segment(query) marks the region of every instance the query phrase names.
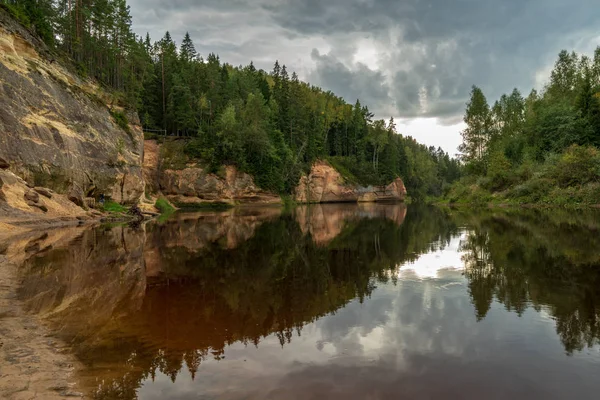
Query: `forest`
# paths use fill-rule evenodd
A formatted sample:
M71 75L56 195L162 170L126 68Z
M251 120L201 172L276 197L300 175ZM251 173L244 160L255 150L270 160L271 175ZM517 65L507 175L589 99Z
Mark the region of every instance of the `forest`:
M500 203L570 205L600 204L600 80L600 46L592 57L562 50L559 55L547 83L541 91L532 90L525 98L517 89L504 95L490 107L481 88L474 86L465 113L464 120L467 126L462 133L463 143L460 148L465 174L446 194L446 201L453 203Z
M197 161L216 173L224 165L232 164L253 175L259 187L283 194L291 193L301 176L316 159L326 159L339 170L347 181L364 185L381 185L401 176L412 199L422 200L442 195L461 174L461 163L439 148L424 146L412 138L398 133L393 118L387 120L377 119L359 99L350 103L335 94L300 80L296 73L276 61L271 71L258 70L251 61L247 66L234 66L222 61L217 54L198 54L189 33L177 44L168 31L160 40L154 41L149 36L139 37L132 31L132 18L126 0L0 0L0 5L41 38L66 63L74 66L81 75L94 79L115 95L119 106L137 110L148 137L156 137L166 142L172 142L173 137L185 145L175 147L179 157L187 161ZM115 111L113 115L123 124L124 115Z

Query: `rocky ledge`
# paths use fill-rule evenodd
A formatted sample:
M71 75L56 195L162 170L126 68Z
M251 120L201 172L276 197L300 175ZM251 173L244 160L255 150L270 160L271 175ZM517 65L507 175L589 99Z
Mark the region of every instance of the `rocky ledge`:
M386 186L372 186L364 187L346 183L340 173L326 161L317 161L312 167L310 173L301 177L299 184L295 191L295 201L299 203L329 203L352 202L397 202L404 201L407 193L402 179L398 178Z

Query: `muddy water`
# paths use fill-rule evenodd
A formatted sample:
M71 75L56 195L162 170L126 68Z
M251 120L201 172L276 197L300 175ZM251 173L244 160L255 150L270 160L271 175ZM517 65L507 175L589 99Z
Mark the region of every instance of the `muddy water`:
M66 343L79 364L74 377L88 397L100 399L320 399L459 398L466 399L598 398L600 387L600 214L527 211L454 211L398 205L329 205L298 208L289 214L269 208L179 214L169 220L136 227L118 226L81 230L53 239L58 230L29 243L19 270L17 298L26 315L42 318L60 343Z

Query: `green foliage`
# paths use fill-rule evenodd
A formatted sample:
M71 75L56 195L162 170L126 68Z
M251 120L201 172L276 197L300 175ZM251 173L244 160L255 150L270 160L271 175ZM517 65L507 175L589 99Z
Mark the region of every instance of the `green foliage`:
M155 205L155 207L159 210L161 214L166 214L171 213L175 211L175 209L165 198L161 197L160 197L156 200Z
M189 160L188 153L189 155L188 147L191 145L183 141L175 140L165 140L160 149L161 168L165 170L169 169L178 170L184 169L186 167Z
M216 54L198 55L190 35L186 33L179 47L168 32L158 41L135 36L131 28L132 20L126 0L75 2L64 0L4 0L15 16L42 34L49 29L48 41L57 40L56 48L71 59L80 73L98 81L104 86L113 89L114 105L128 109L136 109L146 130L165 131L167 137L186 138L185 145L167 147L163 167L182 168L189 162L198 162L214 173L223 165L234 165L240 170L252 174L259 187L282 194L290 194L302 175L315 160L331 158L349 181L357 181L364 185L383 185L398 177L403 177L409 192L417 199L440 195L460 174L459 163L440 150L423 146L412 139L398 134L393 120L373 120L373 114L357 100L354 106L333 93L300 81L298 75L276 61L272 71L257 70L253 64L236 67L223 63ZM134 139L124 112L110 110L115 123ZM148 133L146 137L157 138Z
M488 115L484 96L475 86L464 117L468 127L463 134L464 142L460 149L463 153L466 174L477 179L469 179L481 190L487 191L494 202L535 203L562 205L599 204L597 185L600 180L600 156L598 148L600 144L600 46L592 59L564 51L560 53L548 84L541 93L534 91L524 100L516 89L509 96L504 95L494 105ZM459 184L449 192L453 199L465 201L471 195Z
M456 204L464 203L477 206L482 206L487 204L492 201L492 197L490 193L482 188L471 180L467 179L461 179L452 186L446 196L446 199L449 203Z
M105 201L105 202L102 208L103 211L111 213L125 213L129 210L128 209L122 205L116 202L112 201L108 200L110 201Z
M580 185L595 181L600 181L600 152L595 147L585 147L574 145L566 150L557 161L553 169L552 173L556 179L559 186L563 188L575 185Z
M114 122L122 129L131 137L132 137L132 133L126 115L121 111L110 110L110 113L113 118Z
M23 25L31 29L33 28L36 34L49 46L54 46L55 39L52 25L52 21L55 16L52 0L0 0L0 6L6 10L18 21Z
M493 191L504 189L512 183L514 175L514 173L511 169L512 166L510 162L502 151L498 151L491 154L487 171L487 176L490 180L486 188Z

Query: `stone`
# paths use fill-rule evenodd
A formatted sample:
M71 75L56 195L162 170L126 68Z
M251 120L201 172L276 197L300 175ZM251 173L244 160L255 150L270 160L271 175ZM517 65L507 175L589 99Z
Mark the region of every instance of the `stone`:
M25 199L34 203L37 203L39 200L39 195L36 191L32 190L27 190L29 191L25 192L24 197Z
M86 192L89 186L95 186L98 193L108 197L117 190L121 194L123 174L128 176L123 193L128 202L135 203L143 190L129 189L136 186L143 188L142 163L144 135L135 112L126 112L130 126L129 133L115 124L103 99L108 99L102 88L83 80L68 68L63 68L59 62L48 64L45 59L43 45L24 28L17 24L4 12L0 12L0 26L12 28L0 31L0 55L4 56L0 62L4 67L0 68L0 87L0 171L9 167L30 182L44 181L43 185L61 194L68 193L69 184L73 182ZM44 73L29 73L27 65L43 65ZM75 203L81 203L77 195Z
M80 207L84 207L84 196L82 190L75 186L71 186L71 187L68 193L67 198L72 202Z
M358 200L358 202L376 202L377 200L377 195L373 192L369 192L359 195Z
M138 174L120 173L116 175L117 184L113 186L112 192L109 193L112 200L121 204L125 204L132 205L137 203L144 193L145 186L144 181Z
M266 204L281 204L281 198L276 194L260 189L254 182L252 176L239 171L233 166L226 166L224 177L208 173L201 167L189 167L182 170L165 170L160 175L160 187L163 194L176 203L201 203L205 202L233 204L237 203Z
M309 174L302 176L295 190L295 201L299 203L327 203L360 202L403 201L406 196L406 190L401 179L398 178L388 185L379 187L363 187L356 185L346 183L340 173L326 161L317 161L313 165Z
M96 202L95 198L91 197L87 197L85 198L84 199L84 203L87 208L95 208L96 204Z
M52 198L53 192L53 191L47 188L39 187L34 187L35 192L36 192L41 195L50 199Z
M31 201L27 201L26 204L31 207L37 208L44 212L44 213L48 212L48 209L44 204L36 202Z

